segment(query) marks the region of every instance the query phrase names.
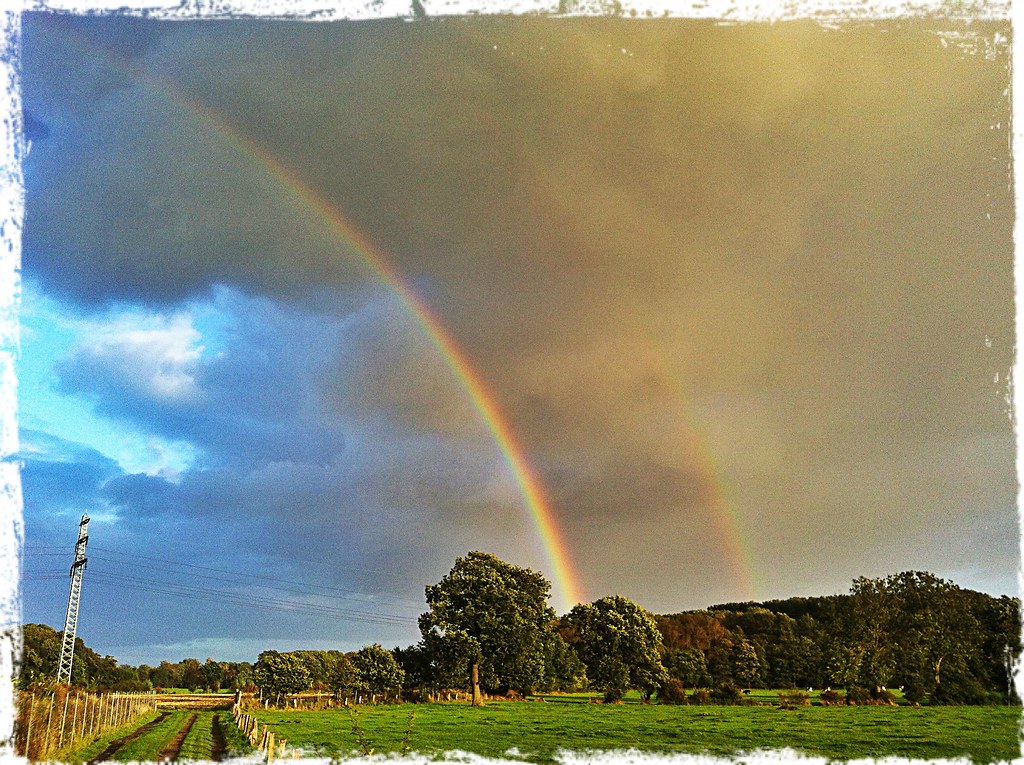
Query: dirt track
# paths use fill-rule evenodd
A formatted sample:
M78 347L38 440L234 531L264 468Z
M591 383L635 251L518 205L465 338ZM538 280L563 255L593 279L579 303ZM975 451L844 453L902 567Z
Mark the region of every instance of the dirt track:
M227 747L223 734L220 728L219 722L220 714L214 714L212 719L211 740L212 738L211 757L213 761L220 761L224 759Z
M154 720L136 729L127 735L113 741L108 745L106 749L95 758L89 761L88 765L93 765L96 763L108 761L121 747L146 733L168 716L169 712L163 712Z
M158 760L162 762L171 761L175 760L179 753L181 746L199 716L196 714L192 714L185 724L179 731L172 740L158 755Z

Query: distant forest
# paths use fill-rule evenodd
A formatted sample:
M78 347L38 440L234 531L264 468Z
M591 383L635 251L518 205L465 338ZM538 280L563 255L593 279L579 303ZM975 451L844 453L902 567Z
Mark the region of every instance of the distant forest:
M1020 599L967 590L926 572L907 572L884 578L854 580L849 594L715 605L703 610L656 616L617 596L574 608L571 613L557 618L544 604L542 629L529 645L514 646L506 658L492 658L478 648L472 661L481 663L481 683L488 693L602 690L610 700L635 687L647 698L668 688L707 689L707 698L736 696L736 688L843 689L848 704L885 700L890 689L900 688L907 702L931 704L1017 704L1011 670L1021 651ZM412 694L467 687L464 654L453 653L430 618L439 608L436 601L421 619L425 639L416 645L387 651L372 645L358 652L323 651L263 652L255 663L191 659L137 667L122 665L76 641L72 684L95 689L134 691L168 688L214 691L227 688L281 694L310 690L330 693L389 692ZM54 684L62 634L44 624L24 625L24 653L18 682L24 688ZM602 617L629 640L600 638L598 653L588 646L588 630L598 636ZM515 572L524 572L485 554L470 553ZM519 593L509 592L498 596L516 599ZM655 624L646 638L639 633Z

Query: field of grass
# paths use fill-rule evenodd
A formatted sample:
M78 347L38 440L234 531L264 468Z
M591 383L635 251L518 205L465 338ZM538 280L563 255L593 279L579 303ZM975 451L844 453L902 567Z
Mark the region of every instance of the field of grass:
M220 713L218 720L218 726L225 746L225 757L235 757L245 755L251 752L252 748L245 736L236 725L230 713Z
M108 746L113 741L129 734L140 727L158 718L159 713L154 711L116 728L108 730L103 734L94 738L84 746L58 751L53 756L54 761L72 764L88 762L100 755Z
M160 722L143 735L127 743L113 754L113 759L119 761L129 761L134 762L159 760L159 754L171 741L193 713L186 710L172 711Z
M214 759L215 753L213 730L213 723L214 713L207 711L199 711L195 722L183 742L179 751L178 759L187 760L201 760L208 761Z
M804 753L840 759L895 756L928 759L967 757L980 764L1019 758L1018 729L1021 709L1013 707L805 707L787 711L773 706L669 706L632 704L612 705L576 703L493 702L480 709L454 703L360 707L355 718L346 710L304 711L258 711L259 720L306 755L345 755L373 750L378 753L411 751L430 754L458 749L496 758L514 748L530 762L548 763L560 749L604 751L634 748L652 752L730 755L762 749L791 748Z

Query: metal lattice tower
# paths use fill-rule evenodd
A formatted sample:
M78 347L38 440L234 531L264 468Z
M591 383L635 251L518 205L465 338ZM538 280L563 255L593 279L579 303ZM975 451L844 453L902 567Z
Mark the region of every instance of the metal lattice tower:
M74 561L70 570L71 582L63 635L63 639L57 678L58 683L70 684L72 664L83 575L87 562L85 554L88 538L88 524L90 519L87 515L83 515L80 524L79 534L74 553Z

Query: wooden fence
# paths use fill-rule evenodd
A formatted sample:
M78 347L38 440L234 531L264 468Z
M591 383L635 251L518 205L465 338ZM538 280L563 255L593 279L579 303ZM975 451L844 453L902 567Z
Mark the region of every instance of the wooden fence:
M255 716L242 711L241 705L236 703L232 708L233 717L236 724L254 748L265 757L267 762L271 762L275 757L280 758L285 757L287 739L275 739L275 734L265 725L261 727ZM297 756L299 752L293 751L293 756Z
M54 753L73 747L155 710L155 701L152 694L136 693L91 693L72 688L59 688L51 692L29 691L19 692L17 700L17 718L14 743L15 753L35 762L50 759Z

